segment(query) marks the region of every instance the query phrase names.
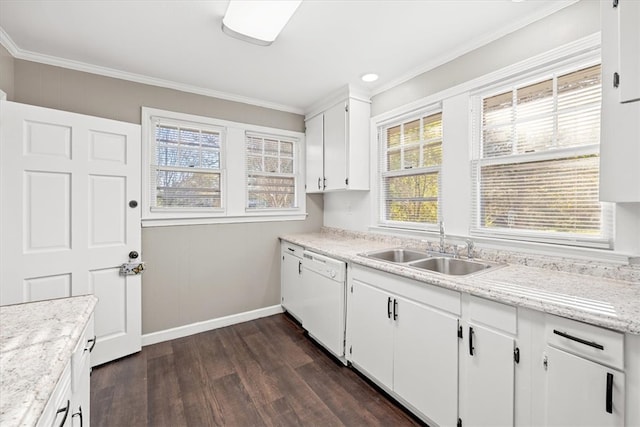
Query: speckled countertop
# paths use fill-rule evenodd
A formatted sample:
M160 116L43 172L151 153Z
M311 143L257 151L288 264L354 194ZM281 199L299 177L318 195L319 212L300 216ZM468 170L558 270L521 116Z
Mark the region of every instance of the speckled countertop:
M350 232L325 232L285 235L280 238L325 255L439 286L513 305L541 311L593 324L627 333L640 334L640 269L594 266L589 263L573 263L567 259L548 260L534 260L531 264L554 268L533 267L516 263L509 263L510 256L502 254L498 259L502 266L466 276L449 276L365 257L357 254L386 248L406 246L406 242L401 239L378 238L351 234ZM612 274L611 270L623 280L589 274L580 274L575 271L587 271L597 273L601 270ZM511 259L522 262L520 254Z
M0 307L0 426L32 426L36 424L69 360L94 309L97 301L95 296L83 296L4 306Z

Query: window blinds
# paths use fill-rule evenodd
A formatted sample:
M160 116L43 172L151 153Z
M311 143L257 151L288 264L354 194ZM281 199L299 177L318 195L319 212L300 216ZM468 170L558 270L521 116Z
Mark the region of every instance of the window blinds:
M295 166L296 160L296 140L251 133L246 133L245 141L246 155L247 209L251 210L266 209L289 209L297 207Z
M547 241L569 240L580 244L609 247L612 231L612 207L598 201L601 84L599 64L554 76L526 85L512 87L499 93L479 97L479 118L476 122L478 144L472 171L476 182L473 207L475 231L508 236L525 236L529 239Z
M221 145L222 137L221 130L200 128L193 126L187 126L167 121L155 120L153 149L155 160L151 166L151 208L213 209L222 207L222 175L221 171L222 153Z

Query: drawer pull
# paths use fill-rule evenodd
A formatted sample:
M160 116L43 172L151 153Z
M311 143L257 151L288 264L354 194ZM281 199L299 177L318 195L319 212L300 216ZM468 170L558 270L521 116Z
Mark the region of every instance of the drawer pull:
M72 418L79 417L80 423L80 427L83 427L83 417L82 408L83 407L79 406L78 411L77 413L72 414Z
M397 299L394 298L393 307L393 319L394 321L398 319L398 306Z
M604 350L604 346L595 342L585 340L581 338L573 336L567 333L553 329L553 333L560 336L580 343L600 350Z
M607 373L606 388L606 411L607 413L612 414L613 399L613 374L609 373Z
M95 346L97 341L97 337L94 335L95 336L91 339L87 340L87 344L91 344L90 347L87 348L85 347L84 351L87 351L92 352Z
M66 407L58 409L56 413L57 414L64 413L63 419L62 420L60 424L60 427L64 426L68 416L70 408L70 400L67 400Z
M295 249L288 247L287 249L292 252L295 252Z
M474 332L472 327L469 327L469 352L470 356L473 356L474 354Z
M388 297L387 306L387 314L389 319L391 319L391 297Z

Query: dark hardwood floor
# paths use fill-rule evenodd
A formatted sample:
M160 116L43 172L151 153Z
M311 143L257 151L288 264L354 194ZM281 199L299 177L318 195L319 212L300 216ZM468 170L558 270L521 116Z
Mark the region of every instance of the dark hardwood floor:
M140 353L94 368L91 379L91 423L93 427L148 426L218 426L414 426L420 423L351 369L344 367L311 341L297 324L285 314L281 314L166 342L144 347Z

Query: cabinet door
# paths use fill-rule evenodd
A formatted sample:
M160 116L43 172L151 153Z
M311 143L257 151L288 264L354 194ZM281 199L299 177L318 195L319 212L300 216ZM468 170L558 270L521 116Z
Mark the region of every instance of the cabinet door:
M347 167L347 117L346 104L342 102L324 112L324 175L326 179L326 190L346 189ZM361 160L368 162L368 158Z
M302 278L302 260L288 253L284 252L282 254L281 279L281 296L282 304L285 309L302 323L304 323L303 307L304 305L303 298L304 298Z
M514 350L515 342L513 338L475 324L469 323L464 339L465 343L465 353L463 358L467 374L462 378L461 385L463 393L463 403L461 407L463 425L482 426L510 426L514 424Z
M411 405L431 419L436 424L442 426L455 426L458 418L458 343L459 339L457 335L458 319L436 311L428 307L397 297L393 386L394 391Z
M390 389L392 388L393 372L393 319L391 313L394 298L389 294L376 288L353 279L353 288L350 305L348 325L351 342L351 359L353 364L365 371L383 385Z
M640 2L636 0L622 0L618 2L619 24L620 85L620 102L627 102L640 101Z
M596 426L603 427L624 425L624 400L625 378L623 373L548 346L546 350L547 364L547 380L545 396L546 414L546 426ZM609 404L611 412L606 411Z
M81 371L79 379L76 383L77 389L73 390L71 407L72 414L70 415L71 419L71 425L74 427L79 427L88 426L90 422L90 363L85 363Z
M305 143L306 149L306 192L309 193L323 192L324 167L323 128L324 118L323 114L320 114L306 121Z
M614 89L613 82L614 72L620 72L619 65L620 60L618 45L619 30L618 9L612 7L611 1L601 1L602 36L602 93L599 192L600 201L615 202L640 202L640 147L640 102L620 103L621 97L620 92L623 88L626 77L621 74L620 87ZM635 0L620 0L619 4L623 13L625 7L633 7ZM639 78L636 73L629 78Z

